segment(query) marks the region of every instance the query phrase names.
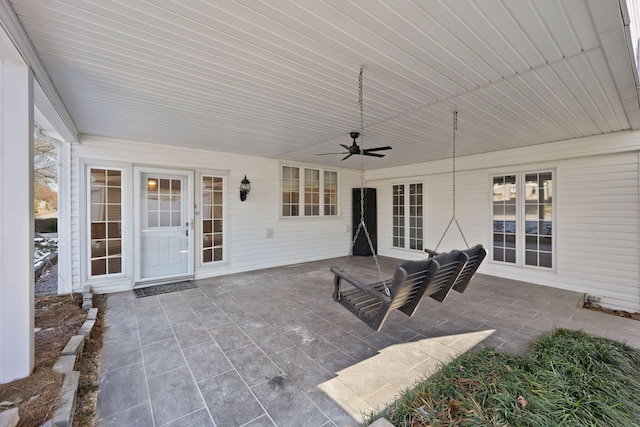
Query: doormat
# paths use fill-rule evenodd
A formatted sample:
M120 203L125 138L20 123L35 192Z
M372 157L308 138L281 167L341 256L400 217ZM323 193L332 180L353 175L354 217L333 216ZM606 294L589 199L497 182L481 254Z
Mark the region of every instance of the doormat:
M181 282L157 285L141 288L137 288L133 290L136 298L138 298L156 295L178 291L199 287L192 281L183 281Z

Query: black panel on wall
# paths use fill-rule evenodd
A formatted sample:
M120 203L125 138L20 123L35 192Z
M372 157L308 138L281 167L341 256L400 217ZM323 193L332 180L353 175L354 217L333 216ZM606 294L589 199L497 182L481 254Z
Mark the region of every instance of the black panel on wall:
M374 252L377 254L377 224L376 201L376 188L364 188L364 219L373 247ZM361 217L360 205L361 193L361 188L353 188L352 193L353 231L352 236L355 236ZM360 256L369 256L373 254L363 229L361 230L354 244L353 251L353 255Z

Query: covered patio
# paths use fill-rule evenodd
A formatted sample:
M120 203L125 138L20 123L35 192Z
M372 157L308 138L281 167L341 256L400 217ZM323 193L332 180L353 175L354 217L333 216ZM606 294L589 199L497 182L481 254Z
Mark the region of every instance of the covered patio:
M583 294L477 273L464 295L452 292L443 304L426 297L412 319L396 311L377 334L331 299L333 276L328 267L345 265L359 277L376 276L368 257L325 260L195 281L197 288L140 298L128 291L109 295L98 398L97 426L134 426L354 426L364 414L382 408L401 392L460 353L487 346L510 352L522 352L531 339L556 327L581 329L592 334L622 340L640 349L640 331L636 321L579 308ZM379 258L384 272L390 275L399 260L383 257Z
M0 383L27 376L33 371L33 129L59 141L59 291L109 293L97 413L99 426L344 426L356 424L362 413L382 407L399 392L457 354L481 346L521 352L534 336L559 325L640 345L637 322L578 308L585 296L609 308L640 311L640 80L637 67L640 11L637 0L532 1L528 0L405 1L363 0L204 1L0 0L0 69L2 125L0 143ZM455 233L440 237L452 215L461 223L471 244L482 243L489 254L468 290L439 304L427 298L413 319L396 312L376 334L332 301L331 265L341 265L353 239L356 191L366 187L376 191L377 251L388 276L400 259L419 259L440 240L444 252L468 242ZM195 281L197 288L137 299L133 290L177 280ZM383 147L385 157L349 155ZM243 181L251 180L251 194L237 194ZM371 264L359 266L359 278L372 273Z

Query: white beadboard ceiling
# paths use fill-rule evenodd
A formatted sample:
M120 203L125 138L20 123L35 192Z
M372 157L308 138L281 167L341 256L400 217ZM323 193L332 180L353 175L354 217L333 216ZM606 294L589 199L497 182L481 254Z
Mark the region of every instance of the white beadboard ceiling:
M385 158L366 158L366 168L371 169L449 158L451 154L452 112L458 110L457 155L464 156L636 128L640 128L636 69L625 0L255 0L8 0L81 135L92 135L201 148L288 160L359 168L357 155L341 163L341 155L317 156L321 153L342 151L338 144L350 144L349 132L359 130L358 77L360 65L364 66L364 148L392 145Z

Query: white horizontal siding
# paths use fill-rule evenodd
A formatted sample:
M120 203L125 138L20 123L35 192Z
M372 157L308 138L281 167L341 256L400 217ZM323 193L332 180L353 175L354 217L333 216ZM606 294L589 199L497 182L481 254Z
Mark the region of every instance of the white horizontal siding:
M294 218L280 218L280 164L279 160L135 142L85 137L80 145L74 145L72 163L73 281L76 288L82 284L81 265L81 235L81 162L125 162L130 170L136 165L193 170L197 172L221 171L228 176L228 258L226 262L200 267L196 264L196 274L198 278L290 264L320 259L344 256L348 253L350 239L351 207L351 188L359 185L359 172L344 168L340 173L340 213L338 217ZM133 263L129 263L128 277L118 281L109 281L104 290L119 289L123 286L131 286L133 274ZM245 174L251 182L251 190L245 202L239 200L239 185ZM133 247L133 227L131 223L127 228L128 246ZM130 181L127 198L131 202L133 189ZM267 236L267 231L273 231L272 237ZM317 165L300 165L312 167Z
M640 225L639 168L640 132L621 132L616 134L565 141L532 148L525 148L457 159L456 190L456 217L470 245L481 243L490 251L491 245L491 175L550 170L555 170L556 205L555 242L556 267L552 270L539 268L519 267L490 262L490 254L479 270L483 273L578 291L600 298L601 305L640 312ZM451 161L434 162L367 172L368 186L379 188L378 207L379 254L407 258L418 258L425 255L415 251L401 251L391 247L391 186L395 183L424 182L425 247L434 249L452 216L452 190ZM439 250L465 247L455 222L443 240Z
M519 267L492 262L487 258L480 271L484 273L583 292L600 298L603 305L630 310L640 310L640 273L639 168L640 132L622 132L610 135L571 140L537 147L459 158L457 162L456 191L456 217L469 244L481 243L489 250L491 243L491 176L497 174L555 170L556 205L555 244L556 265L554 269ZM349 249L351 224L351 188L360 186L359 171L344 168L340 175L340 215L336 218L280 218L280 164L277 160L122 141L86 138L82 145L74 146L72 171L73 267L74 283L80 283L79 172L80 159L89 158L195 170L227 170L229 178L229 248L228 263L197 269L197 278L347 255ZM400 250L391 247L391 189L393 184L419 182L424 183L425 247L434 249L452 216L452 190L451 161L435 161L403 167L368 171L366 185L378 189L378 252L382 255L408 259L425 257L423 252ZM445 250L463 247L464 243L454 222L438 249ZM240 202L237 188L245 172L253 185L246 202ZM273 237L267 237L267 230L273 230Z

